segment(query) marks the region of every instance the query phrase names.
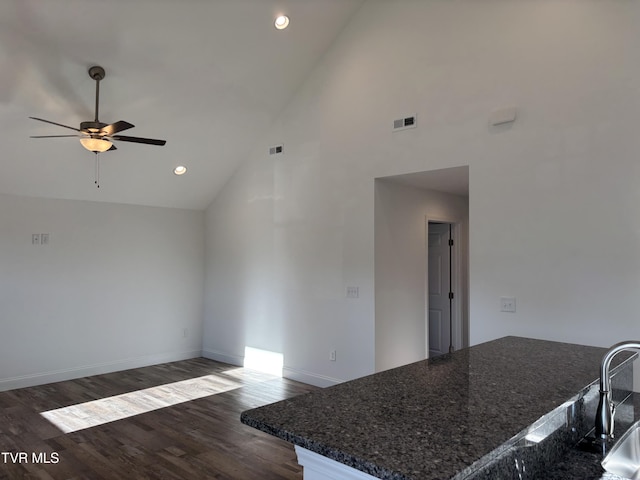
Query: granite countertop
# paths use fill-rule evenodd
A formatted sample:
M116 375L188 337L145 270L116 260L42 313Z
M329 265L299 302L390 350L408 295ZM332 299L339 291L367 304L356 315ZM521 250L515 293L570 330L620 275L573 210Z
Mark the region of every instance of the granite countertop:
M607 349L515 337L507 337L439 357L396 368L241 413L241 422L381 479L402 480L450 479L499 447L598 379L600 360Z

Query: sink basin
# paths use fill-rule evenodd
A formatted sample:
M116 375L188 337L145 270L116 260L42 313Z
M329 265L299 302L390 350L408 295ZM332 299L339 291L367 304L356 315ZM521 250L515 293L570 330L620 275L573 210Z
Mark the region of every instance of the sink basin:
M640 420L631 426L620 438L601 463L604 469L608 472L621 477L634 480L640 480Z

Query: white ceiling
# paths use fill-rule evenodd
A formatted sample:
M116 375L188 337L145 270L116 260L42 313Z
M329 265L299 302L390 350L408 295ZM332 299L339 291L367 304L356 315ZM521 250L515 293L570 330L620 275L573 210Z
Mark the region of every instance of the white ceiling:
M264 139L263 135L364 0L55 0L1 0L0 5L0 133L2 152L0 156L0 193L196 209L205 208L234 171ZM75 127L94 118L95 83L87 74L88 67L97 64L105 68L107 77L100 84L100 121L107 123L124 120L137 126L122 135L167 139L166 147L117 142L118 150L100 154L100 190L94 186L94 154L83 149L75 138L32 139L28 136L68 134L71 130L28 119L30 115ZM278 13L287 13L292 20L289 29L276 31L272 22ZM171 173L177 164L186 164L189 173L179 178Z

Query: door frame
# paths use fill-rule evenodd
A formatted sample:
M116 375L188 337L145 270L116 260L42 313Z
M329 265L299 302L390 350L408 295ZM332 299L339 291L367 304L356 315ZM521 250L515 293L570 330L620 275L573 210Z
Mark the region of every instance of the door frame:
M453 250L452 266L454 297L452 304L452 343L456 351L463 347L463 293L462 256L461 233L462 223L459 218L442 217L432 216L425 216L425 290L424 294L425 302L425 307L424 312L425 318L424 322L425 330L425 358L429 358L429 263L428 259L429 255L429 222L434 222L450 224L452 228Z

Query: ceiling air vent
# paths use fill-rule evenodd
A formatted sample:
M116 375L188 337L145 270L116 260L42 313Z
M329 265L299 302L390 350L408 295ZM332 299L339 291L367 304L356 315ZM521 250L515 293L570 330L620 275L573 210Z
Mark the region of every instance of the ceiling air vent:
M269 154L271 155L282 154L283 152L283 145L277 145L269 148Z
M416 115L412 116L394 120L393 125L393 131L403 130L411 128L415 128L417 122Z

